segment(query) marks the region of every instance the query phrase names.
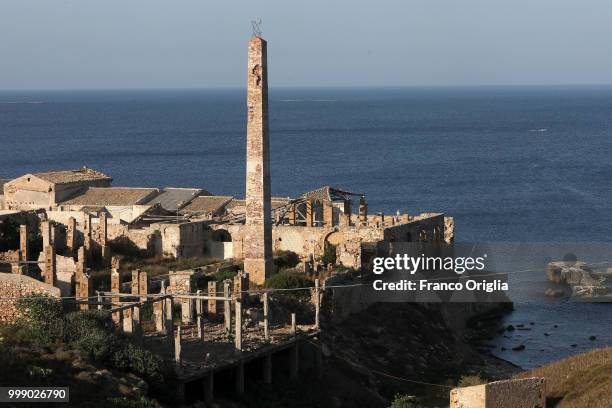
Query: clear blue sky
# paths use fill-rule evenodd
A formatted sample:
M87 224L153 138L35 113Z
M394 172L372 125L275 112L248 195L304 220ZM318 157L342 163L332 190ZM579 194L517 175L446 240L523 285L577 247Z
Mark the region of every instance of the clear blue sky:
M212 87L244 86L246 50L251 19L262 18L264 37L268 40L271 86L374 86L532 84L612 84L612 1L605 0L295 0L0 0L0 89L28 89Z

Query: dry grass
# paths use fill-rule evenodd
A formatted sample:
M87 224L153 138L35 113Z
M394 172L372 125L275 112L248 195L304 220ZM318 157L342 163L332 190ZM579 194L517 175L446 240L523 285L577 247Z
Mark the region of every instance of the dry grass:
M547 406L561 408L572 407L607 408L612 407L612 348L595 349L587 353L577 355L540 368L535 369L519 374L515 378L544 377L546 381Z

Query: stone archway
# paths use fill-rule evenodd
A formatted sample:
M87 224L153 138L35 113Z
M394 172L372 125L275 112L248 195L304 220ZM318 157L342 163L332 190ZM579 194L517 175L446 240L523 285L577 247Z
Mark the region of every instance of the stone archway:
M223 259L229 259L233 257L233 244L232 237L230 232L224 229L218 229L213 231L208 247L209 249L209 255L214 258Z

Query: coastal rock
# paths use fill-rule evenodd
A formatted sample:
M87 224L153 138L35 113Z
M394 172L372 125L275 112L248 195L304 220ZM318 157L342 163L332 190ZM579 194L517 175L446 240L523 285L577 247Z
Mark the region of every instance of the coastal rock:
M564 297L565 295L564 291L561 289L556 289L548 288L547 290L546 288L545 295L548 297L555 298Z

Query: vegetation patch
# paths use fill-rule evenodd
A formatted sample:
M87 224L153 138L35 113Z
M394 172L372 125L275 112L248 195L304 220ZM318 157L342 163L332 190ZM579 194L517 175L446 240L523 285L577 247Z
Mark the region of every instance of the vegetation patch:
M609 407L609 403L612 399L612 356L612 348L603 348L570 357L551 364L518 374L515 378L544 377L546 382L546 389L547 405L554 406L559 408L570 407Z
M278 271L279 270L294 268L300 263L300 259L298 254L292 251L286 250L279 250L274 253L274 264Z

